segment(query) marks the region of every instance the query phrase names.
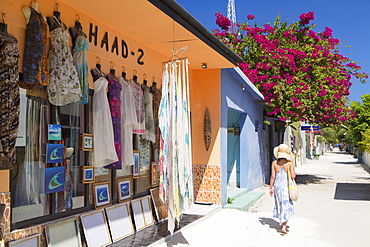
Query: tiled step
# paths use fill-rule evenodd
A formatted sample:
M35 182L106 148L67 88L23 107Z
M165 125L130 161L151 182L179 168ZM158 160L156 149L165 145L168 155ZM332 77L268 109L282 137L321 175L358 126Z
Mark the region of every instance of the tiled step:
M232 204L227 204L223 207L226 209L236 209L244 211L248 211L248 209L252 206L265 194L264 192L250 191L236 198L235 199Z

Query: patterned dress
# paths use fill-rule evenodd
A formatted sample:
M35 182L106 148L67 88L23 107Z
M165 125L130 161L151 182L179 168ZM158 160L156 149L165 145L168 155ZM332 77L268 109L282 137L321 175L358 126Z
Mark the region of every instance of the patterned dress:
M117 154L119 161L112 163L104 168L111 169L122 169L122 154L121 131L121 106L120 97L122 86L117 79L113 75L109 75L108 92L109 105L112 118L113 129L114 133L114 143Z
M273 217L275 218L279 218L280 225L285 222L289 221L294 215L294 206L292 201L290 200L288 190L288 176L283 167L280 167L280 171L276 174L276 176L274 184L274 195L275 203L273 213Z
M31 12L29 22L27 23L26 34L25 50L23 62L23 79L24 83L28 84L37 85L42 85L47 86L49 82L48 68L47 55L47 24L43 16L31 7L30 8Z
M87 39L83 36L79 36L76 38L75 45L73 51L73 58L80 83L81 91L81 96L79 102L79 103L86 104L88 103L88 94L89 90L88 75L88 68L87 51L89 48L89 44Z
M135 103L135 107L137 116L137 121L138 123L134 126L133 133L136 134L145 134L145 115L144 100L143 91L140 86L132 80L131 79L130 84L131 85Z
M12 39L5 40L3 35L0 35L0 140L2 144L5 156L10 158L12 164L16 164L15 150L15 146L19 124L19 105L20 103L18 81L18 70L19 52L16 45L17 41L14 37L13 43L8 41ZM13 167L4 167L0 165L0 169L10 169Z
M49 54L49 68L50 80L48 88L48 94L50 103L54 105L60 106L69 104L80 100L81 92L80 83L77 74L75 66L73 60L72 55L69 49L68 43L69 35L67 31L61 27L58 27L50 32L51 40L51 48Z

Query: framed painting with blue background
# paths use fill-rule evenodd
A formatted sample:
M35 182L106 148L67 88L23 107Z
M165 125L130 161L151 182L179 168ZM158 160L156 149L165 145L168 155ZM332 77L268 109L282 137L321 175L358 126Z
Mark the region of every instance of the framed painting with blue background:
M48 140L61 140L61 129L62 131L61 125L49 124L48 125Z
M81 182L84 183L91 183L95 182L95 167L93 166L82 166L81 169Z
M139 178L140 176L140 151L138 150L134 150L133 152L134 158L133 175L134 178Z
M65 167L53 167L49 168L45 168L44 177L44 193L47 194L64 191L65 171Z
M84 133L82 134L81 135L81 142L80 149L83 151L93 151L93 136L92 134L88 134Z
M117 187L119 202L124 202L131 199L132 197L132 180L129 178L125 179L123 179L117 180Z
M109 188L110 187L110 183L108 182L102 182L100 183L96 183L93 185L94 189L94 199L95 207L96 209L111 205L111 200Z
M48 143L47 146L47 150L46 163L61 163L63 162L64 146L63 144L54 144Z

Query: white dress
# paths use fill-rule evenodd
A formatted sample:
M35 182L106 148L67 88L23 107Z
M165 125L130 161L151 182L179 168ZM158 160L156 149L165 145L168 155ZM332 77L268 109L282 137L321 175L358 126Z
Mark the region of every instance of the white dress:
M108 81L103 77L101 77L94 82L93 109L93 118L94 156L94 165L97 167L102 167L118 161L118 159L114 143L114 136L112 120L106 89L108 85Z
M121 132L121 140L125 140L122 143L122 165L134 165L133 148L133 127L138 124L137 117L135 107L135 103L132 88L127 81L124 80L123 77L119 77L119 81L122 85L121 96L121 127L122 125Z

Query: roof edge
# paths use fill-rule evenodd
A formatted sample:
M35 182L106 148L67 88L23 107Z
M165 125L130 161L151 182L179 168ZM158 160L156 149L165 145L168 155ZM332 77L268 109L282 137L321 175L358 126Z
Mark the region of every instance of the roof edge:
M243 61L242 59L216 37L188 12L180 5L176 1L172 0L147 0L163 12L173 19L216 51L220 54L225 58L236 66Z
M265 102L264 97L262 94L248 78L241 70L239 67L234 67L236 68L230 68L224 69L227 71L238 80L238 82L242 85L246 85L245 88L246 91L250 93L255 100L259 102Z

